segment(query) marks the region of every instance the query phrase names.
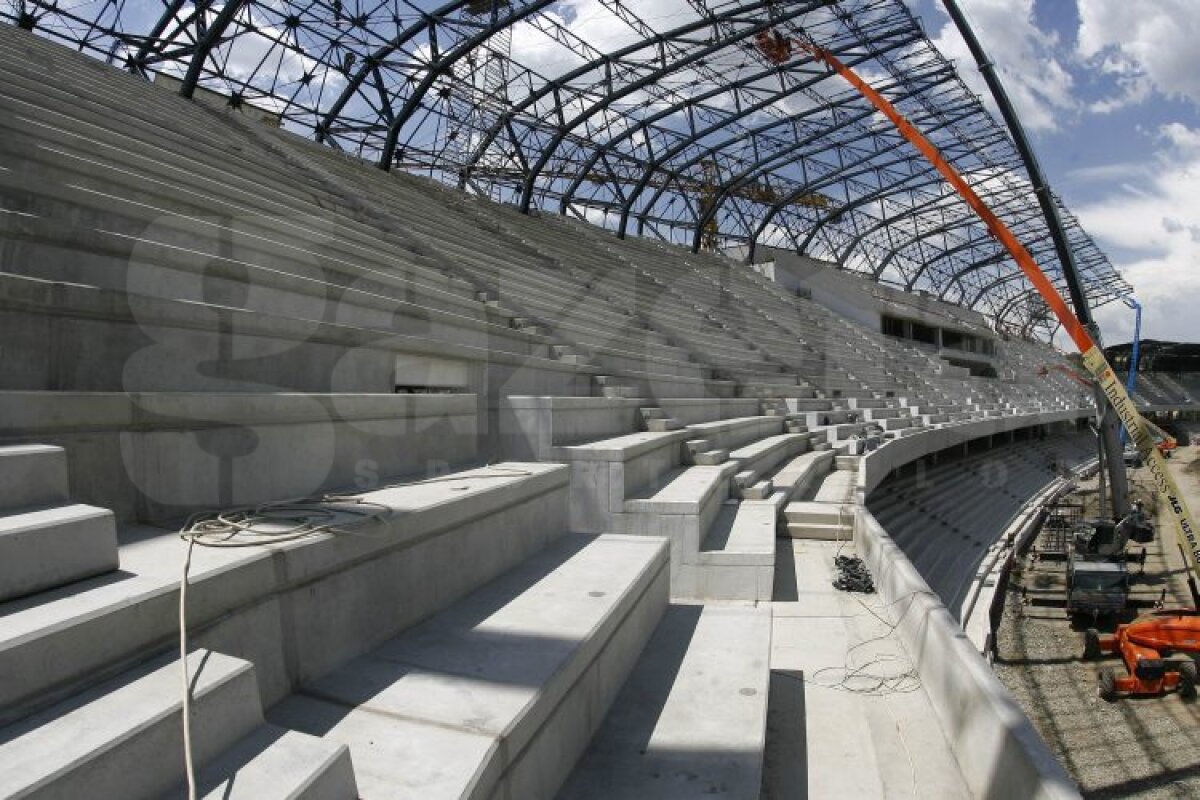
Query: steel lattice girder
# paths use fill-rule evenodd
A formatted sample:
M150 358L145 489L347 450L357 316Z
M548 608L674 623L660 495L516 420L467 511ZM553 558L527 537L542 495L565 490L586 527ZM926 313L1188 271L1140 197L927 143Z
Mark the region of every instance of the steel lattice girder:
M861 100L785 40L808 37L852 64L924 130L962 173L978 177L978 193L1014 226L1060 286L1063 270L1043 244L1048 236L1010 140L927 39L902 0L662 0L653 23L637 14L641 4L612 0L466 0L436 3L419 0L160 0L157 5L100 0L61 7L56 0L0 0L0 16L143 75L163 72L182 78L184 94L199 86L277 114L283 125L378 162L459 182L494 197L573 213L610 215L622 235L633 217L638 231L699 246L712 226L726 243L781 243L909 288L921 285L994 313L998 322L1017 328L1030 324L1023 280L963 205L956 204L933 174ZM1075 219L1064 213L1086 286L1097 306L1125 294L1129 289ZM482 92L479 64L504 63L502 92ZM755 34L777 36L785 45L771 57L756 44ZM506 53L503 36L519 37L527 45ZM596 19L612 34L605 38L587 34Z

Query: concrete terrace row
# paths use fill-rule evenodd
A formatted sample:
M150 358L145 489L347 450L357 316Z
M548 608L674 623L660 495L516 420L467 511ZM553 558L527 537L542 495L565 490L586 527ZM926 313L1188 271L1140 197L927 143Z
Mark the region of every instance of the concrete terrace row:
M4 378L10 388L111 389L116 374L125 390L245 390L250 377L238 362L257 357L254 383L299 391L388 391L394 384L478 389L485 363L490 394L612 392L649 397L871 395L903 381L910 390L940 394L923 376L956 373L912 348L885 340L716 257L692 255L644 241L617 241L590 227L563 220L533 220L414 178L378 174L325 149L174 97L132 78L118 81L94 64L54 62L58 83L46 85L38 62L22 58L10 36L4 96L6 234L12 256L5 279L15 322L26 322L46 300L45 280L73 284L56 299L55 333L90 358L47 375L42 358ZM199 380L185 372L201 353L215 357L231 349L234 355ZM232 315L232 335L259 339L258 348L229 347L220 320ZM113 327L102 352L87 352L84 328L100 330ZM377 370L370 367L400 351L413 353L408 369ZM119 317L107 291L136 301ZM29 335L37 326L26 324L23 343L34 349L49 337ZM105 109L119 101L133 110L116 120ZM187 317L187 335L161 322ZM143 322L139 337L126 329Z
M1014 516L1031 497L1056 478L1095 457L1094 436L1086 433L1059 434L1045 439L1002 437L994 446L965 453L950 452L917 462L880 485L868 496L866 505L948 608L958 616L981 560Z
M1053 350L1026 342L999 343L999 378L985 378L851 321L724 258L641 240L623 240L574 220L530 215L403 174L389 174L203 102L194 102L23 32L0 26L0 529L0 796L159 798L183 793L177 617L184 546L176 532L188 515L300 498L330 529L285 543L194 550L187 588L195 750L203 796L229 798L531 798L758 797L769 736L779 539L846 541L863 533L855 512L880 475L927 453L999 431L1074 425L1091 401L1059 371ZM796 598L787 608L789 642L819 635ZM851 604L830 599L825 560L804 578L820 584L823 606L851 613ZM832 763L808 763L808 787L838 787ZM953 761L971 787L988 766L955 751Z

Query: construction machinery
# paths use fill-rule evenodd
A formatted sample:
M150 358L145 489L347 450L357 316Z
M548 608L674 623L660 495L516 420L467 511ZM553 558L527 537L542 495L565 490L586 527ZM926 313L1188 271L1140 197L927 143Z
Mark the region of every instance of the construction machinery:
M1090 615L1093 622L1103 616L1115 617L1125 612L1128 605L1130 578L1127 563L1126 545L1131 541L1146 543L1153 540L1155 530L1140 504L1135 504L1131 513L1117 523L1106 519L1078 520L1072 528L1071 552L1068 558L1066 611L1071 616Z
M894 125L899 133L916 148L981 219L990 234L1005 248L1082 354L1083 364L1099 386L1098 402L1107 402L1128 433L1144 463L1165 510L1174 523L1194 606L1200 606L1200 533L1153 434L1105 356L1096 339L1069 307L1042 269L1004 221L991 210L938 148L896 109L894 105L833 54L805 37L791 42L792 50L809 53L816 61L842 77ZM1168 689L1195 692L1195 664L1189 658L1168 668L1163 652L1195 652L1200 619L1193 609L1141 620L1123 628L1109 641L1094 635L1091 649L1121 651L1130 674L1122 679L1109 672L1101 672L1101 693L1113 696L1119 691L1154 693ZM1113 459L1119 457L1120 444L1108 450ZM1124 476L1122 463L1114 472Z
M1112 636L1103 636L1094 628L1089 628L1085 635L1084 659L1096 659L1107 653L1116 653L1121 656L1127 671L1127 675L1117 675L1112 669L1102 669L1099 674L1099 695L1106 700L1122 695L1156 695L1176 690L1182 698L1193 699L1197 692L1197 666L1192 654L1200 651L1200 614L1194 609L1157 610L1128 624L1119 625Z

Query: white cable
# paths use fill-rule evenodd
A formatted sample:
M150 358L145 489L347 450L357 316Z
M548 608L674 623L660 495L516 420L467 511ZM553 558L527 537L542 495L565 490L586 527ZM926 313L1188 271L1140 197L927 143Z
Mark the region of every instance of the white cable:
M356 525L371 521L379 522L391 511L391 506L365 499L359 494L340 495L331 493L314 497L284 500L214 512L198 512L189 516L179 531L179 537L187 543L183 562L179 594L179 647L182 683L182 720L185 772L189 800L197 799L193 746L191 734L191 689L187 658L188 645L186 611L188 579L194 547L235 548L280 544L326 533L351 533L335 523L339 516L351 515L345 524ZM449 476L389 484L370 490L375 491L419 485L480 479L533 476L533 472L526 470L505 470L486 465L490 473ZM280 530L255 530L255 524L289 522L290 526ZM362 510L354 505L373 507L372 511Z
M187 783L188 800L196 800L197 795L191 736L191 691L187 660L186 591L194 540L189 539L186 549L179 596L180 656L182 683L182 722L185 768Z

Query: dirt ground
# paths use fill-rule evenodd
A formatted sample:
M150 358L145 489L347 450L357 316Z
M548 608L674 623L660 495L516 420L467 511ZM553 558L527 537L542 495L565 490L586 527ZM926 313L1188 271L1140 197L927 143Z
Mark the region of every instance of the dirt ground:
M1097 670L1102 666L1123 671L1119 657L1107 655L1102 662L1083 661L1083 625L1071 626L1063 610L1063 563L1027 556L1013 576L998 637L997 675L1012 693L1088 798L1200 798L1200 702L1186 702L1174 694L1153 698L1124 698L1108 703L1097 696ZM1160 515L1159 534L1147 547L1146 572L1132 584L1133 599L1138 607L1148 609L1165 594L1167 607L1192 605L1174 532ZM1188 446L1177 450L1170 467L1194 513L1200 512L1200 448ZM1134 470L1130 476L1146 490L1147 480L1143 470ZM1090 499L1085 487L1084 499L1094 503L1094 481Z

